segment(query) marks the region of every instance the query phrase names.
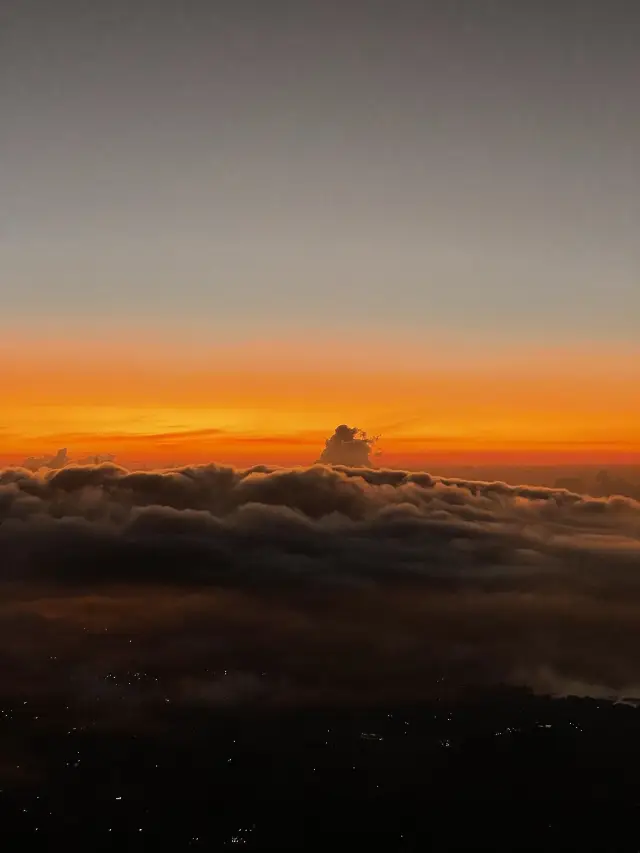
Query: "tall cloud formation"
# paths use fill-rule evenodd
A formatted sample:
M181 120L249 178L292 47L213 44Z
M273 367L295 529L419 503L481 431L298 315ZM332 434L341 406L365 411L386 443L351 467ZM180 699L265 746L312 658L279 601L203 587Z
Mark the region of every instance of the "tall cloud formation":
M361 430L342 424L337 427L333 435L326 441L324 449L318 461L321 464L371 468L370 454L377 437L370 438Z
M64 467L70 463L67 448L62 448L56 452L53 456L31 457L26 458L21 466L32 471L37 471L42 468L55 469L59 469Z
M36 473L17 468L0 471L0 582L47 591L44 597L107 595L112 609L125 588L146 589L150 603L157 589L174 588L177 608L182 589L197 590L204 596L231 596L234 606L216 609L215 616L197 623L202 637L230 630L226 648L272 649L285 674L295 656L297 673L324 666L322 678L341 678L349 685L406 679L406 688L416 689L430 666L467 678L524 683L542 687L571 681L627 694L640 684L640 503L626 497L596 499L561 490L433 477L425 473L318 465L307 468L279 469L262 466L241 470L213 465L152 472L131 472L111 463Z

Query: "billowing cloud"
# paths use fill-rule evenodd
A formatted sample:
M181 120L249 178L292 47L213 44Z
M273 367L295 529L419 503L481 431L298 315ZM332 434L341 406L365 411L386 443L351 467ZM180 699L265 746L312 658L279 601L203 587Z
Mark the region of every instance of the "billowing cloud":
M324 449L318 461L323 464L340 465L360 467L371 467L370 455L376 438L370 438L362 431L357 428L352 428L342 424L337 427L331 437L326 441Z
M115 454L92 454L76 460L74 463L79 466L94 465L99 465L105 463L115 462Z
M67 448L62 448L56 452L53 456L29 457L23 461L23 467L29 470L36 471L42 468L55 469L59 469L70 463L69 457L67 452Z
M72 464L80 466L92 465L97 465L115 461L115 455L111 454L93 454L73 461L69 456L67 448L61 448L52 456L28 457L23 461L22 466L28 470L36 472L42 469L58 470Z
M347 690L399 689L419 693L434 672L446 671L452 679L591 684L627 695L640 676L640 504L625 497L597 499L560 490L432 477L426 473L316 465L310 468L276 469L263 466L242 470L212 465L151 472L131 472L111 463L36 473L19 468L0 471L0 579L10 588L37 590L16 600L5 597L5 615L70 624L80 613L87 624L133 619L140 631L155 633L149 654L163 647L164 662L188 648L190 659L218 647L249 672L256 666L276 666L287 683L329 684ZM126 603L134 592L148 604L131 611ZM171 619L179 621L179 643L166 626ZM184 613L192 607L194 590L199 598L195 616ZM171 652L158 639L171 637ZM160 614L157 603L160 594L166 597Z

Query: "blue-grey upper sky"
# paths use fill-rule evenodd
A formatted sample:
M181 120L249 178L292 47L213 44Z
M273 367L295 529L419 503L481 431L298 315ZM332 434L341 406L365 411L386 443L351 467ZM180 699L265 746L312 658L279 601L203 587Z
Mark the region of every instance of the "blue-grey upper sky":
M353 0L104 0L3 0L0 11L0 310L5 324L48 318L55 322L102 318L248 334L257 328L389 328L419 333L437 331L548 339L637 341L640 310L640 7L635 0Z

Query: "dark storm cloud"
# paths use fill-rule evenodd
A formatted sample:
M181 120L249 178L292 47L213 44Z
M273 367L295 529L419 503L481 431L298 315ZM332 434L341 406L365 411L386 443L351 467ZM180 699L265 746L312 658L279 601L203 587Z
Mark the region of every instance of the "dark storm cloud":
M198 618L186 620L179 643L163 653L165 662L184 647L211 649L215 641L242 657L269 656L294 681L324 672L351 685L392 685L400 676L415 691L434 665L470 671L470 678L513 679L533 684L575 682L628 692L640 679L640 504L628 498L595 499L562 490L432 477L425 473L334 467L275 469L262 466L241 470L213 465L154 472L130 472L111 463L35 474L20 468L0 472L0 569L4 582L48 589L32 607L45 621L64 594L86 615L83 596L108 597L111 619L127 597L109 589L143 588L150 612L137 616L140 630L148 631L159 589L170 587L178 615L185 589L196 589L208 600ZM232 596L228 608L218 606L222 596Z
M370 438L362 431L357 428L351 428L343 424L337 427L331 437L326 441L325 446L318 462L323 464L342 465L348 465L360 467L371 467L370 455L376 438Z

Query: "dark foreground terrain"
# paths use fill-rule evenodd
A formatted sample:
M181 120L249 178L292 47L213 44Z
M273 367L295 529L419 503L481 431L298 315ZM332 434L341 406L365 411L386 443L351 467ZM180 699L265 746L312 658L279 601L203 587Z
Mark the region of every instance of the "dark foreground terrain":
M436 699L429 705L407 707L275 710L178 708L166 700L149 719L133 714L128 723L121 715L115 728L62 701L5 700L0 718L1 758L0 830L7 849L52 849L55 844L66 850L217 849L225 847L261 850L536 850L563 849L638 850L640 843L640 711L632 706L585 699L547 699L521 691L505 691L455 700ZM123 676L140 680L140 673Z

